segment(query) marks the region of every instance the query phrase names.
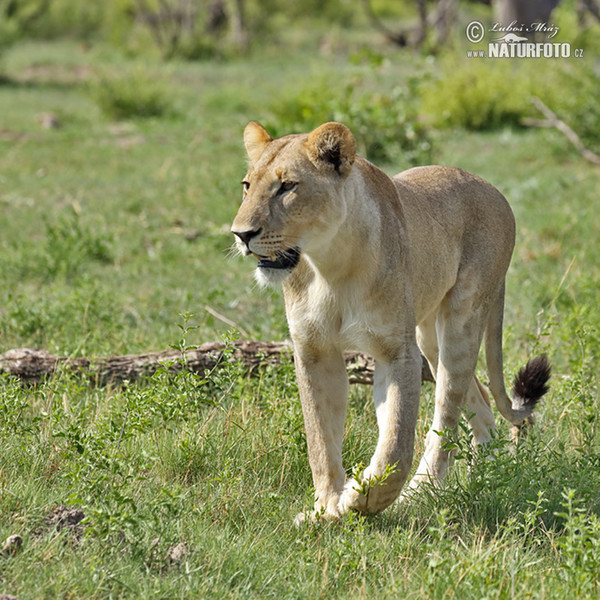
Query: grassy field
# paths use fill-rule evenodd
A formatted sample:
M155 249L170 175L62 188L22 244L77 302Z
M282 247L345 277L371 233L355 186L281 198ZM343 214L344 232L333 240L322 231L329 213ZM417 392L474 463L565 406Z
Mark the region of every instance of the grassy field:
M512 452L504 423L499 426L496 461L485 461L471 452L467 432L460 432L455 473L442 490L424 494L410 505L396 505L373 519L351 515L337 523L320 523L295 530L291 517L312 503L301 413L291 363L249 380L236 366L209 378L161 373L142 384L99 388L65 373L31 388L5 376L0 378L0 542L15 533L24 539L20 552L0 554L0 592L30 598L522 598L598 598L600 591L600 467L597 416L600 357L600 315L598 311L600 171L583 160L555 130L506 127L480 133L459 128L431 131L431 160L472 170L497 186L510 200L518 221L517 246L508 279L505 342L507 377L535 353L546 352L554 365L553 383L532 433ZM239 335L205 308L239 324L252 338L281 340L288 336L280 294L255 289L251 263L231 257L228 228L237 208L246 163L240 136L248 119L284 128L282 97L294 100L311 80L341 91L349 80L386 94L395 86L408 90L414 77L436 73L437 61L385 48L379 66L355 58L362 47L343 38L326 58L299 40L305 54L266 49L248 58L212 63L151 63L125 58L107 47L83 47L74 42L22 43L6 54L0 92L0 353L14 347L40 347L57 354L92 356L158 350ZM344 453L347 467L368 459L377 435L369 388L352 386ZM432 387L423 387L417 453L432 415ZM550 80L556 71L553 61L540 61L538 69ZM391 173L407 166L401 157L382 166ZM145 107L130 108L131 96L146 98ZM45 127L53 118L61 127ZM110 110L126 111L119 119Z

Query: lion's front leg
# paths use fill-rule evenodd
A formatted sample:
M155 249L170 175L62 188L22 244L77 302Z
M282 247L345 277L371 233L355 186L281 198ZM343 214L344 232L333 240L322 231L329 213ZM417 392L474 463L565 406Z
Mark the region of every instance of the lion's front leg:
M342 445L347 405L348 381L343 354L339 351L332 348L326 351L310 352L296 342L295 353L295 366L305 424L309 459L315 490L315 514L326 518L339 516L338 502L344 488L345 474L342 462ZM298 515L297 522L303 520L303 515Z
M415 344L405 350L402 358L388 362L378 361L375 371L374 386L374 397L379 433L378 443L370 463L363 473L348 480L339 503L339 509L341 513L353 510L368 513L379 512L391 504L398 496L410 471L414 449L414 439L420 393L421 369L420 352Z

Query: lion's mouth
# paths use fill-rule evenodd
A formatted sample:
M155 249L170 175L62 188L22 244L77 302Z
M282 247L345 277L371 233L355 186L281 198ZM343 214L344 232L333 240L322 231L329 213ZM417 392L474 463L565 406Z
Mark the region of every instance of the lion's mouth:
M273 260L261 257L258 262L258 267L261 268L292 270L298 263L300 258L300 251L296 248L292 248L287 250L279 252Z

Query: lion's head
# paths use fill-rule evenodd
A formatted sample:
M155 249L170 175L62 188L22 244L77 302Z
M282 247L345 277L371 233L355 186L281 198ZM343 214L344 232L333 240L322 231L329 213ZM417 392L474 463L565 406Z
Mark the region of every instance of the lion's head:
M342 192L343 186L351 171L355 159L356 143L349 129L340 123L326 123L308 134L288 135L274 140L258 122L250 122L244 132L244 141L251 167L243 180L243 200L231 228L236 237L237 248L245 256L252 254L258 259L257 280L262 284L273 284L282 281L298 264L303 254L318 253L321 245L335 233L345 217L346 208Z

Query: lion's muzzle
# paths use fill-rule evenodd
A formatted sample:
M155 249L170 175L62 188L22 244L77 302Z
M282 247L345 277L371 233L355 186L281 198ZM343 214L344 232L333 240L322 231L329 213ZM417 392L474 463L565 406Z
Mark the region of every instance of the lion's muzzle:
M270 260L266 258L261 258L258 262L258 268L278 269L291 270L298 264L300 257L300 251L296 248L293 248L277 253L275 260Z
M252 253L250 246L250 241L257 236L262 232L262 228L255 230L236 231L232 229L232 233L237 237L239 241L237 246L241 246L242 254L246 256Z

